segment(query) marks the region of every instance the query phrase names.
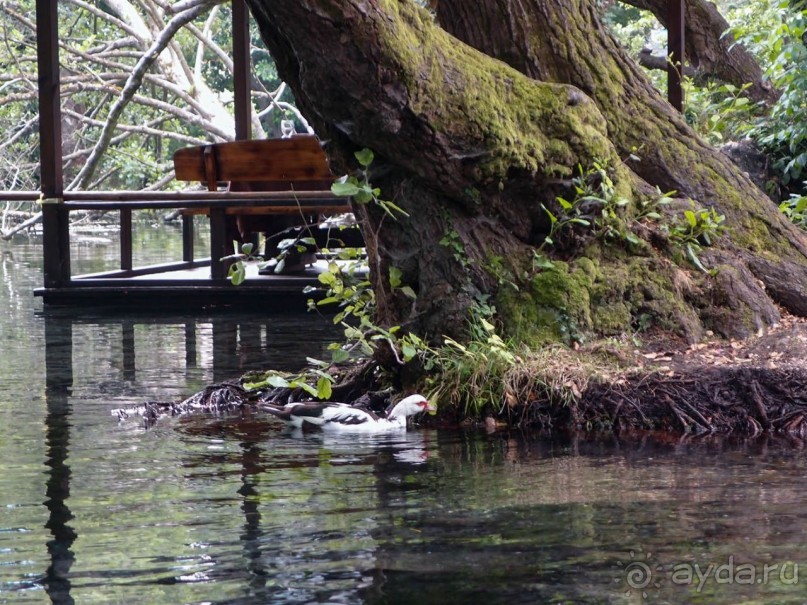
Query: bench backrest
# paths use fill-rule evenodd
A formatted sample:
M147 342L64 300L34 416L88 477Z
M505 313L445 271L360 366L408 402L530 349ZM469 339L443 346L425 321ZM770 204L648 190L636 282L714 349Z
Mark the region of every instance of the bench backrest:
M308 190L329 190L334 178L329 169L327 159L316 136L308 135L298 135L288 138L241 141L213 144L179 149L173 156L175 172L177 180L200 181L212 191L216 191L219 182L228 182L232 190L282 191L292 189L299 191Z

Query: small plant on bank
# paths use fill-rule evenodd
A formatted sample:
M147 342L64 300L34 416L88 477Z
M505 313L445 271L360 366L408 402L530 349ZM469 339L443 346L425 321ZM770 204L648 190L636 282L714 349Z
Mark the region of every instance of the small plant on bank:
M668 229L670 240L684 250L689 260L700 270L706 273L713 273L713 271L706 268L700 259L699 255L703 247L710 246L724 231L725 216L718 214L714 208L696 209L694 203L691 202L691 208L684 211L683 216L670 225Z
M482 406L489 403L498 404L504 401L504 375L515 363L517 358L512 349L512 344L505 341L497 334L495 326L484 318L476 316L471 320L470 329L472 337L466 345L445 337L443 346L431 352L427 367L437 371L437 378L431 380L430 400L462 402L466 405L465 413L478 414Z
M556 216L542 203L543 208L550 220L550 231L538 249L539 255L546 245L553 245L559 233L576 225L588 228L597 236L607 242L623 241L633 245L639 245L639 239L628 229L623 211L630 201L618 195L607 164L596 160L587 170L578 164L578 175L572 181L575 196L569 199L560 196L556 198L561 210L560 215Z
M807 230L807 195L791 195L789 199L782 202L779 206L780 210L797 226L804 230Z

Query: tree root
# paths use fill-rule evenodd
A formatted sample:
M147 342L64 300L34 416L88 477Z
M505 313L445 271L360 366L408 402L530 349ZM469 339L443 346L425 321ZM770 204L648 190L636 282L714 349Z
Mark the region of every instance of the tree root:
M807 375L802 370L776 370L761 368L720 367L700 369L689 374L669 376L661 373L631 377L617 384L604 382L591 384L578 400L565 409L551 402L534 401L523 404L525 424L539 428L634 430L659 430L677 433L736 433L754 436L764 433L786 434L804 437L807 433Z

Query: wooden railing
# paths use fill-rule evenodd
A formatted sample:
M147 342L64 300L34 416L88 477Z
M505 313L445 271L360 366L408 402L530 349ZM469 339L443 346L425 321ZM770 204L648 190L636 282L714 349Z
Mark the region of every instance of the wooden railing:
M298 213L300 205L308 209L314 208L324 213L345 212L346 199L337 197L327 191L295 191L290 199L289 192L264 192L192 191L160 192L138 191L87 191L65 192L62 199L41 199L43 205L55 206L68 216L70 212L80 210L117 211L120 217L120 266L118 271L103 273L104 277L129 277L202 266L210 263L212 279L225 279L227 268L225 263L220 262L219 252L224 235L224 220L228 209L238 208L240 213L244 208L271 209L273 213ZM162 209L202 209L209 217L211 228L211 251L208 259L196 260L194 246L194 213L184 213L182 217L182 261L165 265L137 268L133 267L132 211L137 210L157 210ZM39 192L17 192L13 201L27 201L39 199ZM58 247L46 246L43 253L47 256L59 254ZM13 200L10 196L0 195L0 199ZM67 238L65 246L69 246L69 232Z

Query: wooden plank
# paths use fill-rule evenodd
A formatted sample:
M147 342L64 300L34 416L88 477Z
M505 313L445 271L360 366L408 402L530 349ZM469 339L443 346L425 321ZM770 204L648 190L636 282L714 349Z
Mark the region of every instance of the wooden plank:
M317 205L312 205L304 203L296 205L277 206L279 205L245 207L247 206L229 207L224 210L226 215L268 215L285 214L316 213L337 214L351 211L349 204L345 203L328 205L327 204ZM186 208L181 211L183 216L206 215L210 214L208 208Z
M321 183L321 189L328 189L334 178L328 167L327 160L316 136L299 135L286 139L270 139L222 143L214 145L183 148L174 153L175 174L178 180L206 182L208 173L205 169L205 148L215 147L216 175L218 180L224 182L280 182L290 184L308 181Z
M270 191L245 191L241 192L219 191L212 192L204 191L182 191L178 192L160 191L153 192L69 191L63 194L64 202L73 202L72 208L77 207L75 202L132 202L131 208L171 208L189 205L216 205L217 200L223 206L247 203L251 200L257 201L264 200L322 199L338 200L343 199L332 194L330 190L295 188L294 190ZM117 208L127 207L118 203ZM86 206L87 210L94 206Z
M36 0L36 22L39 117L40 167L41 193L48 203L43 204L43 270L45 287L51 287L66 284L70 282L70 262L69 223L67 213L58 203L63 193L62 138L61 126L58 9L56 0Z
M76 280L101 279L122 278L131 278L148 275L153 275L172 272L191 270L209 265L209 260L205 259L187 262L178 262L164 263L133 268L132 270L120 270L106 271L89 274L85 274L74 277L73 282L75 285Z
M223 208L214 208L210 210L209 218L210 220L210 240L211 262L211 279L216 280L222 280L226 279L228 267L226 263L221 261L222 258L233 253L232 246L232 242L226 240L226 220Z
M194 261L194 218L190 215L182 214L182 233L183 261L190 262Z

